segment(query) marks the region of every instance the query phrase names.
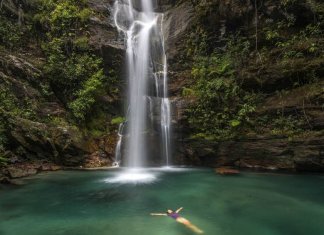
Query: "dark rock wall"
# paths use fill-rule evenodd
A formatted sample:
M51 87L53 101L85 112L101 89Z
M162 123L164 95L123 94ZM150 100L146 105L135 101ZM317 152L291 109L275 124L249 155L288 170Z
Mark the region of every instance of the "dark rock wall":
M275 114L279 111L288 116L299 114L305 115L308 123L303 137L290 138L286 136L273 136L269 134L260 135L254 134L250 136L243 135L230 141L213 141L201 139L191 139L192 131L185 112L192 104L192 100L185 98L181 94L183 87L190 87L193 83L191 72L190 58L185 54L188 35L197 34L198 41L200 36L195 30L197 26L205 28L210 34L209 50L224 49L226 37L239 31L254 43L256 26L255 3L258 4L258 22L259 32L258 47L261 48L268 43L262 35L262 30L271 22L278 22L291 14L296 18L295 25L291 31L286 34L287 40L293 38L296 33L311 23L323 13L323 5L318 1L300 1L289 13L284 9L280 8L278 1L210 1L210 2L213 7L198 19L199 11L197 7L198 1L178 1L169 8L162 5L162 9L167 9L165 13L165 31L168 51L169 65L170 92L173 100L174 159L176 164L196 165L214 167L227 165L245 168L278 169L304 171L324 171L323 152L324 147L323 116L324 112L323 107L323 76L324 60L318 57L310 58L297 58L284 65L279 63L279 59L258 65L246 58L248 64L236 72L237 78L242 81L241 85L243 89L260 93L265 97L257 107L255 115L258 116ZM314 70L318 77L315 83L309 83L306 74ZM274 48L269 52L276 55L278 49ZM313 6L318 6L319 13L314 12ZM293 87L297 81L302 84L297 87ZM184 67L185 63L190 64Z
M10 50L4 46L0 46L0 90L11 95L8 99L11 112L0 109L0 126L7 129L6 149L0 149L0 159L7 159L5 168L16 167L28 175L41 170L40 165L55 164L72 167L91 167L110 166L113 160L116 141L117 126L111 126L109 133L102 133L98 134L93 131L91 126L71 121L68 107L60 101L61 97L56 96L51 89L43 72L45 58L40 45L37 41L33 41L22 49ZM90 45L98 56L102 57L104 62L104 69L107 74L113 69L118 74L122 71L123 45L118 39L118 32L112 27L109 12L110 4L114 1L89 1L89 6L95 11L90 21ZM109 94L105 94L100 98L103 106L107 106L108 114L97 117L94 122L109 126L112 117L122 115L121 97L114 97ZM17 1L2 1L1 17L9 15L12 19L16 19ZM32 8L28 3L23 3L25 24L30 24ZM0 160L0 172L4 166ZM124 86L123 81L120 81L119 87ZM32 162L37 162L37 164L28 164ZM3 170L6 174L10 176L7 171Z
M178 0L155 0L156 11L164 12L164 27L169 66L169 87L172 100L173 146L174 164L180 164L215 167L225 165L251 168L320 171L324 171L324 142L323 87L324 63L323 59L311 60L307 58L296 59L293 63L283 66L272 61L259 67L252 63L237 72L237 77L242 79L242 88L264 93L266 97L256 110L256 115L270 114L282 109L286 113L305 112L313 129L302 138L275 137L266 135L255 135L228 141L214 141L191 138L192 130L187 118L186 111L194 101L182 96L182 87L189 87L194 83L191 73L192 60L186 53L188 35L196 35L198 41L200 36L195 30L197 24L206 29L210 34L208 47L210 51L224 47L226 36L240 31L253 41L255 26L255 1L210 0L210 10L202 9L198 7L200 1ZM29 98L34 101L37 116L42 118L31 120L7 117L5 113L1 113L7 124L12 126L11 134L11 146L15 151L6 152L14 164L22 160L47 159L54 161L61 159L60 163L69 166L86 166L93 167L111 164L115 148L117 125L109 135L97 137L83 131L78 127L60 124L48 124L40 120L49 115L65 119L66 115L66 107L54 96L44 96L41 91L43 82L41 70L44 58L33 50L27 53L15 54L0 50L0 85L9 87L19 99ZM123 71L124 45L112 23L111 11L114 0L89 0L89 5L96 14L91 18L90 43L103 60L107 71L113 68L119 75L119 85L121 89L126 88ZM274 21L285 17L286 13L278 7L278 0L258 1L258 25L261 29L270 21ZM301 28L315 19L312 3L321 4L317 1L302 1L294 11L297 27ZM318 74L317 92L313 92L312 84L306 84L297 88L292 85L311 69ZM101 98L116 108L108 110L112 116L123 116L123 91L116 101L107 96ZM278 89L289 89L285 95L276 94ZM260 49L266 42L261 37L258 42ZM7 6L15 12L13 6ZM100 121L110 122L110 119Z

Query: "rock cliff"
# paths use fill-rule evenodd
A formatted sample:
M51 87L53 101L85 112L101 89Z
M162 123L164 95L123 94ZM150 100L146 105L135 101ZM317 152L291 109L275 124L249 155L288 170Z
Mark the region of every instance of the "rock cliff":
M324 102L323 17L324 7L322 1L312 0L292 1L250 1L212 0L208 1L158 0L155 5L157 11L164 13L164 28L169 68L169 87L172 98L173 148L174 164L182 164L214 167L221 166L234 166L245 168L278 169L304 171L324 171ZM124 44L113 24L111 13L114 0L88 0L88 6L93 12L89 20L88 30L89 44L96 55L102 59L105 74L110 74L112 70L118 75L118 82L114 85L118 93L113 93L107 89L101 93L98 99L102 108L97 109L85 124L71 121L69 107L53 89L44 72L46 56L37 42L30 43L23 49L15 50L8 46L0 47L0 86L3 97L15 101L1 105L0 124L1 133L6 137L6 147L1 149L0 159L5 159L8 166L27 164L32 161L70 166L96 167L111 165L113 158L118 125L112 122L113 118L122 116L123 90L125 86L123 70ZM257 96L253 102L253 109L244 120L225 120L224 123L231 123L235 135L227 136L218 136L207 134L195 126L191 112L200 102L196 89L198 81L194 75L199 57L210 60L216 57L221 58L230 58L230 75L217 71L205 76L229 76L243 93ZM4 1L2 16L17 19L19 8L15 1ZM23 3L24 21L27 26L34 10L32 6ZM214 112L221 113L225 110L218 110L219 103L215 103ZM232 99L230 106L242 102ZM41 169L38 165L33 168L37 171ZM31 174L36 171L28 170Z
M235 166L243 168L278 169L304 171L324 171L323 106L324 101L323 64L323 4L318 1L288 1L283 6L276 1L214 1L206 2L192 1L177 1L166 13L166 31L168 46L170 70L170 86L173 97L174 114L173 118L175 134L174 138L176 162L182 164L209 166ZM239 84L241 90L259 95L255 109L249 120L251 126L238 128L236 137L217 139L194 136L197 132L190 122L188 111L196 105L197 97L184 95L184 88L194 87L196 83L192 68L195 62L190 51L194 50L192 40L205 43L207 48L203 53L209 55L216 51L220 51L219 56L230 54L232 49L228 47L229 37L244 38L245 43L249 45L246 53L243 58L235 57L241 63L235 63L234 78ZM294 125L288 122L277 130L272 124L282 117L303 120L301 124ZM310 32L307 36L298 36L299 32L305 33L313 24L318 25L320 33L316 36ZM287 45L283 45L270 39L272 34L278 36L282 34ZM316 55L309 52L309 45L315 45L320 48ZM287 28L285 32L281 32L281 24L289 24L290 20L292 25ZM260 116L272 120L261 124L257 120ZM233 47L244 43L237 41ZM298 125L301 130L295 132ZM213 109L217 110L216 102ZM308 46L306 41L312 41Z

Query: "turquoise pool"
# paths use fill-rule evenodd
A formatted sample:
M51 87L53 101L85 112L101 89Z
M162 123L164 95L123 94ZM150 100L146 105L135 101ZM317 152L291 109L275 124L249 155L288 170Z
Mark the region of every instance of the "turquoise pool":
M239 176L226 177L217 175L210 169L174 169L149 169L144 172L130 172L125 169L98 171L66 171L41 174L21 181L25 184L18 186L0 186L0 235L134 235L191 235L191 231L167 217L156 217L150 216L150 212L163 212L168 208L173 209L184 207L181 215L211 235L324 235L324 175L298 175L243 173Z

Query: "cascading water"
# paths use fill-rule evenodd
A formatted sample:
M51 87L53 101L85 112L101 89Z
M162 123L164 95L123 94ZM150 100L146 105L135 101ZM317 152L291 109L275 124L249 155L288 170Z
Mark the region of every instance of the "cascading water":
M115 25L124 38L126 46L126 59L129 89L128 91L127 135L124 137L119 133L119 140L116 149L116 162L121 161L121 152L122 140L125 139L126 145L125 156L123 158L123 165L130 167L141 167L147 165L148 157L148 150L149 146L148 141L150 137L150 129L154 128L154 122L159 121L159 133L160 139L157 144L156 148L160 149L162 153L164 164L169 165L170 157L170 103L168 98L167 61L164 44L163 29L163 14L154 12L151 0L116 0L114 7L114 21ZM159 106L158 116L155 114L156 106Z
M115 163L114 161L113 166L118 167L119 167L121 160L121 149L123 137L124 127L125 123L121 123L119 126L118 133L118 139L115 151Z

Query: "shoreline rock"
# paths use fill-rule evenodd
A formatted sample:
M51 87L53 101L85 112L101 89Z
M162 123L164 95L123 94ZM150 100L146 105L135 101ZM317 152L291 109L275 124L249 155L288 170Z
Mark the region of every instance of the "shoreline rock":
M217 174L222 175L239 175L240 173L240 171L236 169L229 167L219 167L221 168L216 168L215 171Z
M51 171L55 171L63 169L61 166L51 163L45 163L33 162L29 163L25 162L25 163L12 164L2 169L2 172L0 176L0 183L7 184L11 184L13 180L30 176L35 175L41 172Z

